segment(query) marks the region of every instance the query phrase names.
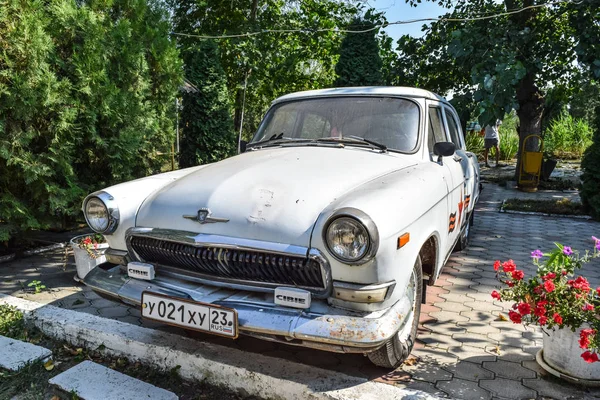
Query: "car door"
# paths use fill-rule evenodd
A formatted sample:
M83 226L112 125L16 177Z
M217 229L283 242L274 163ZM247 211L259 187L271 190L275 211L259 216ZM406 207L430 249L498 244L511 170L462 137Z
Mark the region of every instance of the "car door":
M474 155L466 150L464 140L458 119L456 114L452 107L444 104L444 116L448 132L451 140L456 145L456 153L454 158L460 164L463 176L463 188L458 204L458 214L457 223L460 228L467 222L467 216L474 206L475 194L475 183L477 179L473 163L471 159Z
M446 202L448 211L447 220L443 225L444 229L440 234L447 234L446 244L444 247L444 255L449 254L453 247L459 235L460 229L459 221L462 217L463 204L461 199L464 195L464 177L458 154L440 158L440 169L444 176L448 191ZM438 162L439 157L432 153L435 143L451 141L444 119L442 104L434 102L429 102L428 109L428 145L432 162Z

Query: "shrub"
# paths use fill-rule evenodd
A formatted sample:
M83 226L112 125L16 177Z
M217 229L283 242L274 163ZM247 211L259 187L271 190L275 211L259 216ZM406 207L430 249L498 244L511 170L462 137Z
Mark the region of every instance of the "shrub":
M593 132L590 126L584 120L574 118L565 112L551 122L549 127L544 134L544 146L545 152L559 158L576 159L580 158L587 148L591 145Z
M512 160L517 154L519 146L519 139L517 131L517 117L515 112L506 115L499 128L500 146L500 155L502 160Z
M154 1L134 0L117 0L106 2L59 0L48 2L32 0L5 0L0 7L0 134L0 242L8 240L20 231L59 225L78 215L84 194L111 184L157 172L164 160L157 153L168 149L173 136L174 100L181 80L180 63L175 45L169 38L170 29L167 12Z
M465 139L466 149L471 152L480 156L484 153L484 138L478 134L478 132L471 131L466 133Z
M600 219L600 106L596 111L595 130L592 143L586 150L582 160L581 167L583 171L582 178L582 187L580 193L582 203L586 209L590 211L591 215L596 219Z

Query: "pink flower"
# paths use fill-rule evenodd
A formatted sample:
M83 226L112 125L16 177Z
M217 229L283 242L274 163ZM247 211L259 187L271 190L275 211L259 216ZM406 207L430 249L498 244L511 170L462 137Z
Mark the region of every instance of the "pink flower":
M582 306L583 311L592 311L594 310L594 306L588 303L585 303L583 307Z
M568 246L564 246L563 250L563 254L569 256L573 254L572 248Z
M538 260L543 257L543 253L538 249L534 250L536 251L531 252L531 257L537 260Z

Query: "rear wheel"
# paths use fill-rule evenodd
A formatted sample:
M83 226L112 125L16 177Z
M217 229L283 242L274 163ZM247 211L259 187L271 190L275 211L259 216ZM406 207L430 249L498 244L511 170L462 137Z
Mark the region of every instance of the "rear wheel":
M404 324L396 334L383 346L377 350L368 354L370 361L378 366L386 368L397 368L409 355L416 339L420 312L423 287L422 268L421 257L418 256L413 268L413 271L410 278L410 282L405 295L412 301L412 312L407 317Z

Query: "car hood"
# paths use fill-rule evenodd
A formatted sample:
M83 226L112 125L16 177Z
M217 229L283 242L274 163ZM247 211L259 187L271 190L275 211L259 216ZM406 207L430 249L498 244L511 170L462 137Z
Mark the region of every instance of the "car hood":
M312 229L319 215L328 204L364 183L391 172L416 164L416 159L412 156L378 152L366 149L349 147L280 147L252 151L212 164L172 182L148 197L140 207L135 226L180 230L273 242L309 247ZM209 208L212 217L227 219L229 221L203 224L182 216L187 215L197 215L200 208Z

